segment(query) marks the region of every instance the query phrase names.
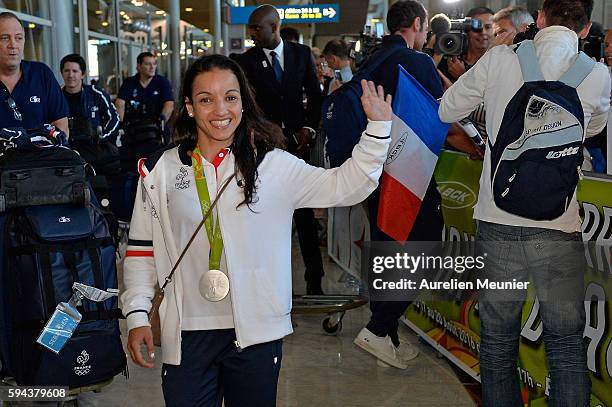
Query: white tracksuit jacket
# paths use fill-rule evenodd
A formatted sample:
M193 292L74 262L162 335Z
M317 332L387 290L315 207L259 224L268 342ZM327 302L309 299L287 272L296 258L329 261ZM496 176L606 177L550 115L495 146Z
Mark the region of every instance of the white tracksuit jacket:
M241 348L282 338L292 332L290 313L292 304L291 249L292 214L296 208L319 208L354 205L362 201L376 188L389 147L391 122L369 122L351 158L340 167L328 170L311 166L287 152L277 149L268 153L258 168L257 201L251 205L253 212L245 205L236 208L244 199L243 191L236 181L231 182L217 204L230 283L233 317L238 344ZM128 252L141 254L126 257L124 265L125 290L121 297L124 315L136 310L150 311L156 283L162 283L176 261L182 248L176 245L177 236L173 235L168 212L168 194L172 193L178 171L186 166L178 147L167 150L154 164L151 160L141 167L141 177L130 228ZM165 292L165 298L160 307L163 359L164 363L178 365L181 361L181 328L183 288L180 267ZM128 329L149 325L145 311L128 315ZM226 174L217 174L220 184L227 178L234 167L234 155L229 154ZM189 160L188 169L189 188L197 195L194 176ZM213 184L208 190L217 190ZM198 205L192 210L200 212Z

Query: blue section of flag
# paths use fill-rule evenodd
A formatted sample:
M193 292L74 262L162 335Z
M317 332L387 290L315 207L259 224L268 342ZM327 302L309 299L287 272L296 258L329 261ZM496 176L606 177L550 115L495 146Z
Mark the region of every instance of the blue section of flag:
M435 155L439 155L444 144L449 129L449 125L440 121L438 114L438 110L439 104L433 96L411 75L400 65L398 65L399 69L397 86L393 102L393 113L406 123L422 141Z

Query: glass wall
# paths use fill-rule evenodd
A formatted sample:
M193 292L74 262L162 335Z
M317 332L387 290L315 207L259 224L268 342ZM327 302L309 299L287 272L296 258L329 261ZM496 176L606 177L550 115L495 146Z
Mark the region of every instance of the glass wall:
M185 69L190 59L201 53L211 36L181 20L179 48L175 50L170 47L170 35L168 30L170 18L166 11L158 8L147 1L133 0L0 0L0 11L5 10L18 12L24 23L26 33L25 58L43 62L55 69L59 69L59 60L68 52L83 53L88 63L89 79L113 96L117 94L123 79L136 73L136 57L143 51L153 52L158 58L158 73L170 78L172 54L179 53L181 60L181 72ZM75 44L62 47L57 45L66 35L66 27L73 32L72 39ZM72 21L53 21L59 16L65 20L68 15L72 15ZM61 82L60 72L55 72L57 78Z
M112 0L87 0L88 29L91 31L113 36L115 35L115 14Z
M120 20L119 27L119 39L121 46L122 77L129 76L136 74L136 58L140 52L149 51L155 54L158 58L158 74L169 76L170 68L170 56L172 51L169 47L168 33L167 29L168 25L166 12L144 1L118 0Z
M171 59L171 55L168 51L157 52L157 73L166 77L170 80Z
M119 35L121 39L129 42L133 42L149 46L149 34L151 27L149 15L145 6L135 6L132 1L124 0L119 0L119 12L120 18L119 29Z
M90 80L98 86L110 94L113 98L117 95L119 87L119 79L116 54L117 52L117 43L106 39L90 39L88 42L88 64Z
M89 75L90 83L94 83L113 97L117 96L120 80L117 52L118 52L118 39L116 35L117 28L115 20L115 5L113 0L84 0L87 13L87 26L89 35L87 42L87 51Z
M150 14L151 26L150 37L151 35L151 46L155 49L162 51L167 49L168 47L167 27L168 27L167 21L167 17L166 13L162 10L156 10Z
M27 14L33 16L47 19L50 18L49 0L0 0L0 7L12 10L20 13Z
M24 55L24 59L28 60L43 61L49 61L53 58L52 53L52 48L44 44L51 44L51 27L33 23L24 22L25 34Z
M129 76L132 76L136 74L136 59L139 54L144 51L145 47L141 44L135 43L121 43L121 53L122 69L121 73L122 79L124 79Z

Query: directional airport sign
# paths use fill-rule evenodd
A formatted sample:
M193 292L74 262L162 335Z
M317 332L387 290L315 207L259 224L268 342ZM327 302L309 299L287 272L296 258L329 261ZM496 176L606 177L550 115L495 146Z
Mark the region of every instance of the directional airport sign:
M340 8L339 4L311 4L302 6L297 5L279 6L275 6L280 15L282 23L286 24L293 23L335 23L339 21L339 16ZM246 7L230 7L230 24L247 24L249 16L257 8L251 5Z

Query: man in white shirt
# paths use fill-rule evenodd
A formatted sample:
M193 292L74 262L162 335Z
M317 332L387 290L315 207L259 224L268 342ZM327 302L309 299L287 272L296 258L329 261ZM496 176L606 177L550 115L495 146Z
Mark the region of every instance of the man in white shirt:
M494 193L496 174L492 174L492 153L504 119L509 113L509 104L525 83L516 47L501 45L490 50L445 93L438 112L442 120L450 123L464 118L480 103L485 102L487 130L489 136L480 183L479 199L473 215L478 221L478 241L490 248L484 273L513 278L523 278L530 273L535 281L540 304L540 315L550 371L551 384L549 406L589 406L590 385L583 336L585 317L582 292L575 288L576 297L572 301L549 296L544 302L542 292L550 282L554 285L565 276L577 272L581 267L579 256L572 256L572 250L559 249L574 241L580 241L581 222L574 190L561 215L550 220L536 220L500 209L498 195ZM499 407L523 405L516 372L521 319L522 300L497 301L485 292L480 298L481 338L480 359L483 405ZM537 21L540 31L534 39L535 55L529 62L540 70L539 74L547 81L558 81L574 64L578 50L578 38L585 38L591 25L590 16L593 9L593 0L545 0ZM591 69L584 79L576 82L574 94L580 105L575 107L586 137L598 134L606 124L610 102L610 76L605 65L591 62ZM565 133L550 131L547 140L562 137ZM515 139L531 137L530 133L519 133ZM506 292L497 290L498 298L506 298ZM524 195L518 198L528 201L533 197ZM548 187L542 183L536 187Z

